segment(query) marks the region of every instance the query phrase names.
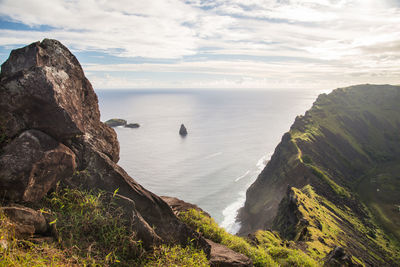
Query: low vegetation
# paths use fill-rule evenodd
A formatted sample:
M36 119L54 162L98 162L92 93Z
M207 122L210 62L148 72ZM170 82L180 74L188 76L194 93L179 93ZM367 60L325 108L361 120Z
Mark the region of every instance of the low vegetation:
M103 192L91 192L74 189L64 189L55 191L41 203L41 212L51 219L51 224L57 240L49 241L44 241L34 238L23 239L15 236L15 225L2 213L0 213L0 266L135 266L208 266L208 261L203 251L192 246L182 247L178 245L174 246L163 245L156 247L151 251L144 250L141 243L130 229L128 224L121 218L122 212L119 207L114 204L113 197Z
M54 191L40 203L40 211L48 218L53 229L53 241L43 240L35 238L22 239L15 236L15 226L4 214L0 212L0 266L69 266L73 265L86 266L210 266L204 251L190 245L186 247L162 245L147 251L142 247L142 243L129 228L129 224L122 218L122 210L114 202L115 198L112 194L65 188ZM180 219L205 237L230 248L249 257L256 266L321 266L324 258L334 245L341 245L345 247L349 244L338 224L343 222L356 228L368 238L368 242L353 244L362 247L369 243L380 246L389 253L395 256L394 245L383 234L380 230L367 227L352 214L350 209L344 210L338 208L333 204L315 193L311 186L307 186L300 190L292 187L297 197L300 217L308 222L307 231L295 231L306 233L302 238L296 237L291 241L283 240L276 232L266 231L258 231L249 238L239 237L228 233L217 225L213 219L196 210L191 210L180 213ZM363 263L358 259L353 256L354 262Z
M290 242L282 241L276 233L265 231L258 231L255 235L254 240L250 240L227 233L226 231L218 226L212 218L206 216L201 212L193 209L186 212L182 212L180 215L180 219L207 238L213 241L224 245L235 251L245 255L252 259L254 266L319 266L319 263L298 249L289 248Z
M204 251L190 245L186 247L161 245L150 251L144 249L141 242L129 228L128 224L122 217L122 211L114 202L114 196L101 192L92 192L81 190L64 188L53 192L40 203L42 213L48 218L53 229L54 241L42 241L33 237L26 239L17 238L14 233L15 225L4 214L0 212L0 266L69 266L73 265L86 266L210 266ZM206 237L216 242L224 245L251 258L255 266L319 266L319 263L297 249L291 247L293 242L283 241L277 233L266 231L258 231L251 240L229 234L215 223L213 219L196 210L191 210L181 213L180 219Z
M277 216L276 223L281 232L292 232L296 234L290 238L294 241L303 243L307 250L307 254L315 259L323 259L331 251L332 247L341 246L345 248L352 247L356 247L360 249L357 255L352 255L353 262L363 265L362 261L358 258L364 258L371 257L378 261L383 261L382 257L393 262L399 262L399 247L396 241L388 237L376 224L372 215L368 213L368 209L365 209L366 217L362 220L347 206L340 208L325 198L317 194L311 186L307 185L301 189L291 187L294 194L293 198L296 202L296 211L290 211L296 215L298 223L291 229L285 229L287 212L284 210ZM368 250L371 246L382 255L373 254ZM350 236L346 233L349 229L354 229L352 233L355 236Z

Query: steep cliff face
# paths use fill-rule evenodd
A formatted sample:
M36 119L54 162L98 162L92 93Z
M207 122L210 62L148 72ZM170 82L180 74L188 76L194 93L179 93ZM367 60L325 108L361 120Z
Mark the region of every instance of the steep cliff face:
M400 160L400 87L387 85L360 85L335 90L328 95L320 95L311 109L302 116L297 117L289 132L284 135L281 142L277 147L270 161L252 186L248 189L244 208L239 212L242 225L241 234L261 229L275 228L288 238L297 239L306 232L312 233L318 227L309 220L307 225L298 225L302 217L297 210L301 203L288 201L287 190L293 186L295 191L306 186L311 186L315 202L331 211L334 219L331 225L337 225L338 231L344 233L347 237L343 238L329 230L330 236L337 236L324 244L317 240L323 236L309 234L306 241L316 241L328 248L336 245L349 246L352 253L362 258L365 263L374 264L389 262L393 251L389 241L380 243L379 239L396 242L400 239L399 230L400 213L397 206L400 201L400 191L398 171ZM370 233L369 237L364 242L364 246L353 241ZM368 252L360 252L368 249L377 256L367 256ZM315 219L327 212L312 214Z

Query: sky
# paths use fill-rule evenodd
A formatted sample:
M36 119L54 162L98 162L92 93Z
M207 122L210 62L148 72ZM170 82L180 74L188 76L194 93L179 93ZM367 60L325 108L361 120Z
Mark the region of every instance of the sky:
M0 0L0 61L5 62L11 50L47 38L57 39L69 48L77 57L95 89L134 88L178 88L277 89L299 89L322 90L364 83L389 84L400 84L400 0L194 0L51 0Z

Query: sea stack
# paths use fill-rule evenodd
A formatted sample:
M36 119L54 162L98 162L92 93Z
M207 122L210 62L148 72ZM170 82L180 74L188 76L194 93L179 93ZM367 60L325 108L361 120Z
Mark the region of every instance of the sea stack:
M183 137L187 135L187 130L185 126L183 125L185 124L181 124L179 132L179 134Z

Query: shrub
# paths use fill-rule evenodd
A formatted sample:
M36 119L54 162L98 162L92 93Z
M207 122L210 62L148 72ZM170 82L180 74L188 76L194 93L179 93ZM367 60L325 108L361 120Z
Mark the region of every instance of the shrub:
M70 248L70 255L77 254L93 262L92 264L118 264L122 262L129 264L136 264L142 258L145 253L141 245L141 241L137 240L135 233L128 228L123 217L123 211L114 204L112 197L108 196L103 192L96 193L92 192L66 188L59 191L53 192L50 196L45 199L45 204L50 210L48 211L54 219L52 222L57 229L60 243L64 246Z

